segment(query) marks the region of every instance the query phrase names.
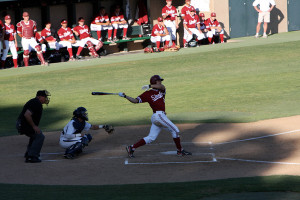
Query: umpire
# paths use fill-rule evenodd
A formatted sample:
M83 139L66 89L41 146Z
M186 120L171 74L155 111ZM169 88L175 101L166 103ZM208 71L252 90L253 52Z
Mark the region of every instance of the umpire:
M49 99L50 93L46 90L41 90L37 91L36 97L30 100L24 105L23 109L18 118L16 127L18 131L21 135L23 134L29 137L29 141L26 152L24 157L26 158L25 162L30 163L38 163L42 161L39 159L41 148L42 148L45 137L39 127L39 123L42 116L43 108L42 104L46 104L48 105L50 101L50 97Z

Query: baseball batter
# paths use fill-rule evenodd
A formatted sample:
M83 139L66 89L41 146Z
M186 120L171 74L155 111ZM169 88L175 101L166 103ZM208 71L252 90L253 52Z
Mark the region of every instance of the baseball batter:
M14 26L14 25L11 24L11 17L10 15L6 15L5 17L4 32L5 30L4 39L5 47L3 50L3 52L1 60L1 66L3 69L5 65L5 61L7 57L8 51L10 50L12 54L14 66L14 68L16 68L18 67L17 60L18 56L17 51L17 45L16 30Z
M186 16L183 23L185 31L184 33L184 37L187 43L193 39L193 35L194 33L197 37L197 41L199 41L205 38L204 34L201 32L200 25L200 21L198 15L197 16L195 12L196 12L194 8L191 8L190 11L190 13L186 15ZM187 47L187 45L185 42L184 47Z
M214 44L214 37L217 35L221 36L220 37L221 43L224 43L224 31L223 29L216 18L216 13L212 12L211 14L211 18L208 18L207 21L207 27L206 27L208 31L211 31L213 35L213 37L210 41L210 38L208 38L210 43Z
M17 24L17 32L22 39L22 45L24 52L24 53L23 57L25 66L28 66L29 64L29 48L30 46L36 50L38 59L41 61L41 65L47 66L48 64L44 59L41 48L36 41L34 37L36 32L37 32L36 23L35 21L29 19L29 15L28 12L24 12L23 15L23 20L18 23Z
M179 133L179 130L176 125L171 122L168 118L165 112L165 100L166 90L165 86L161 82L165 79L162 79L159 75L155 75L150 78L150 85L146 85L141 88L144 90L148 90L136 98L129 97L124 93L119 92L119 96L125 98L132 103L143 103L148 102L153 111L153 114L151 118L152 125L150 131L149 135L140 140L136 143L132 145L126 147L127 152L129 157L132 158L134 157L133 153L137 148L146 144L149 144L155 140L163 128L164 129L168 130L172 135L175 144L177 149L177 155L180 156L192 155L191 153L184 150L181 145Z
M103 42L102 42L91 37L90 32L90 30L88 26L83 24L85 21L83 17L80 17L78 20L79 25L73 28L73 32L76 33L74 34L80 37L79 46L76 56L76 57L80 59L81 58L80 54L86 43L86 46L87 44L89 50L94 58L98 58L99 56L97 53L98 50L103 46ZM95 49L94 47L93 45L95 45Z
M154 25L154 26L152 30L151 37L150 39L152 43L156 43L157 51L160 47L161 42L165 42L165 45L164 45L166 48L169 47L170 37L169 33L167 29L164 24L162 17L157 18L158 24Z
M91 31L97 31L98 40L102 41L101 35L101 31L104 30L108 30L108 42L112 42L112 34L113 28L109 20L108 14L106 12L104 7L101 7L99 11L99 17L98 15L90 25Z
M80 154L85 146L88 146L88 143L92 140L92 136L89 134L83 134L82 131L87 131L91 129L93 130L97 130L101 128L105 129L108 133L112 133L114 129L113 128L112 126L108 125L92 125L86 121L88 121L88 114L86 108L82 107L79 107L73 111L73 118L69 122L64 128L60 136L60 140L59 143L61 147L66 149L64 156L65 158L70 159L74 158L76 155Z
M117 41L117 30L119 29L123 29L123 36L122 40L128 40L129 38L127 36L128 24L124 17L123 13L120 11L120 7L121 6L117 5L113 14L111 17L111 22L114 29L113 38L114 38L113 41Z
M162 16L164 20L164 23L168 30L171 35L172 41L172 48L175 48L176 46L176 29L178 29L179 25L178 27L177 11L175 7L173 6L172 5L172 0L166 0L166 5L162 10Z

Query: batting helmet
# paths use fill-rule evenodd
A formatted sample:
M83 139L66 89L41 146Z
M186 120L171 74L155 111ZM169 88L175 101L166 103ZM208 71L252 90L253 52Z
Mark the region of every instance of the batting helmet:
M86 108L82 107L78 107L77 109L73 111L73 116L76 118L80 118L84 120L88 121L88 114Z
M205 17L205 14L204 13L200 13L199 16L201 17Z
M155 75L151 77L150 80L150 84L156 84L156 81L160 81L158 80L162 81L165 79L162 79L159 75Z
M214 12L212 12L211 15L211 17L216 17L216 13Z

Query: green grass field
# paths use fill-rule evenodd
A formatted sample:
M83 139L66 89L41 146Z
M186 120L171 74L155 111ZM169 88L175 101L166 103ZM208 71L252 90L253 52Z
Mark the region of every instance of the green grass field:
M0 132L2 136L15 134L14 123L25 102L34 96L38 89L47 89L52 93L50 105L45 107L41 127L45 131L61 130L72 116L72 111L79 106L85 106L88 110L91 123L109 123L116 126L125 125L148 124L151 114L151 110L147 104L134 105L117 96L92 96L91 91L124 92L130 96L135 97L142 93L141 87L149 82L149 78L155 74L159 74L165 79L164 83L167 88L166 104L168 116L176 123L197 122L247 122L265 119L297 115L299 108L297 101L300 96L298 91L300 70L299 65L300 41L300 32L291 32L272 36L267 39L239 38L237 42L207 46L203 46L199 48L183 49L176 53L145 54L141 53L122 56L110 56L85 62L59 63L48 67L34 66L25 68L0 70L0 111L1 115Z

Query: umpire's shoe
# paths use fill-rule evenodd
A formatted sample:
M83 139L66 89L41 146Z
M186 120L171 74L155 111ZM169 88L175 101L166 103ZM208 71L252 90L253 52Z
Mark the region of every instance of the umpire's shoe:
M134 151L132 147L133 146L128 146L127 145L126 150L128 154L129 159L130 158L134 158L134 154L133 156Z
M35 157L27 157L25 161L27 163L40 163L41 161L39 158Z
M177 151L177 156L183 156L192 155L192 153L190 152L188 152L183 149L181 151Z

